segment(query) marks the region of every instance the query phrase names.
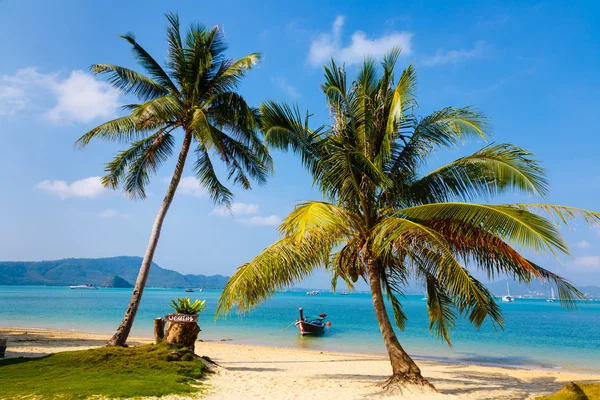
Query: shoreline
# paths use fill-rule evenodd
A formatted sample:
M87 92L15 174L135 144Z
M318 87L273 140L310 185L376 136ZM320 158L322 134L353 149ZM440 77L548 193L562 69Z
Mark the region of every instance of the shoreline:
M252 345L220 341L202 341L197 344L196 353L208 356L219 365L216 374L211 374L205 381L208 387L207 400L250 398L281 399L296 398L316 389L329 399L351 399L378 398L383 395L377 385L391 373L391 368L385 355ZM554 392L570 381L600 382L600 373L551 369L540 369L509 366L496 366L428 360L417 360L418 364L426 377L441 391L439 399L465 399L472 400L495 399L523 399ZM0 328L0 337L8 338L7 358L20 357L36 357L60 351L81 350L104 345L111 335L43 329L21 328ZM131 337L128 343L135 345L153 342L151 338ZM422 400L431 398L411 393L401 397Z
M411 357L416 361L428 363L433 363L450 366L455 364L462 365L488 367L522 370L577 373L598 375L600 380L600 369L578 368L571 368L558 365L514 364L499 363L476 360L466 360L464 359L411 354ZM279 344L268 345L260 343L255 343L251 340L246 341L244 340L225 338L217 339L199 339L199 342L204 343L224 344L268 348L283 350L293 350L334 354L355 355L365 355L387 359L385 351L368 352L364 351L352 351L352 348L341 350L327 350L307 349L292 345L287 346ZM38 327L14 327L0 326L0 335L6 331L24 331L60 333L76 335L110 337L113 333L103 332L96 332L87 330L75 329L65 329ZM130 339L134 342L144 342L153 341L153 335L135 335L131 334Z

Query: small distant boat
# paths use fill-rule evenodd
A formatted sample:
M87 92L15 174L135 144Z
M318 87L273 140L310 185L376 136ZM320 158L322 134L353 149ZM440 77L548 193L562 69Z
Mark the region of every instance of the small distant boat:
M305 317L303 314L303 309L299 307L299 320L294 323L302 336L307 335L315 335L324 334L326 325L324 321L326 317L326 314L322 313L317 318Z
M77 285L69 286L71 290L72 289L76 289L95 290L99 290L97 289L99 288L92 284L86 284L82 285Z
M502 297L502 301L505 302L514 302L514 298L515 297L511 296L508 282L507 283L507 295L505 295Z
M190 293L193 292L195 291L192 289L187 289L184 291Z
M420 299L422 300L428 300L428 296L427 292L424 292L423 294L423 298Z
M339 294L345 296L348 295L350 294L347 292L342 292Z
M551 288L551 297L545 300L548 302L553 302L557 299L555 297L553 288Z
M318 290L312 290L314 291L309 291L305 293L310 296L321 295L321 292Z
M202 292L203 290L203 288L198 288L198 290L197 288L198 292Z

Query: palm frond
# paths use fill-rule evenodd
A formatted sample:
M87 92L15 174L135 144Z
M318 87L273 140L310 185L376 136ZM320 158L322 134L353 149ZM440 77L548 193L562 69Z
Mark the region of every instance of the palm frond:
M356 220L356 216L350 214L342 208L326 202L312 201L298 204L295 208L282 222L279 228L279 233L293 241L301 240L305 235L306 231L318 227L329 230L330 234L339 236L350 235L352 231L352 227L357 225Z
M127 151L122 153L114 160L115 164L108 163L107 170L108 174L102 180L103 184L115 187L122 181L125 194L132 199L143 199L146 197L145 188L150 181L150 176L156 172L159 166L165 162L172 154L175 140L170 133L158 132L158 133L144 140L132 144L133 153ZM127 171L124 170L126 162Z
M125 143L144 138L148 133L164 127L164 122L151 119L145 119L130 115L109 121L100 125L83 135L75 142L75 146L79 148L85 147L95 138L111 142L118 142Z
M415 181L410 186L409 197L413 197L413 202L422 203L448 201L453 199L466 200L471 200L481 197L492 197L503 193L509 190L526 194L545 196L548 194L548 183L545 177L545 172L531 156L529 152L511 144L500 144L487 146L471 155L459 159L443 166Z
M108 64L93 64L91 70L96 74L104 74L108 75L108 82L125 94L132 94L144 101L168 94L168 89L152 79L132 70L119 66Z
M568 255L568 249L556 227L547 220L531 212L507 206L464 203L460 202L448 202L420 205L404 209L398 212L402 217L418 221L422 221L427 224L440 220L447 220L464 223L468 226L477 226L486 231L519 245L524 248L541 252L548 251L555 255L557 250Z
M235 305L241 313L247 311L264 300L274 295L276 290L291 286L309 276L317 268L326 264L332 245L329 241L323 241L323 235L315 235L311 232L306 232L305 237L299 241L293 241L287 238L281 239L270 246L250 262L240 266L227 283L219 300L216 313L217 317L226 315Z
M418 121L407 121L414 130L409 140L397 154L393 163L392 171L416 171L421 164L437 149L455 147L467 138L476 137L486 138L488 127L487 119L482 113L470 107L457 108L451 107L446 107Z
M468 315L468 320L477 327L481 326L487 317L491 318L492 322L502 326L503 320L501 312L488 290L463 267L455 256L446 240L436 231L420 223L406 219L389 217L382 221L375 229L374 249L378 255L382 253L390 246L412 255L412 260L419 260L420 268L426 268L428 272L435 276L453 299L454 304L460 313ZM420 257L414 257L417 253Z
M227 206L231 204L233 197L233 193L221 183L215 171L206 148L201 145L199 145L196 151L197 160L194 167L194 171L201 185L208 190L209 195L215 204L219 204Z
M451 347L450 333L455 327L455 320L457 315L453 309L454 304L451 297L446 294L444 288L437 279L437 278L426 270L423 271L426 278L427 306L429 321L429 329L434 331L437 336L444 339Z
M584 209L574 207L548 204L516 203L518 204L508 204L505 206L538 213L543 213L558 224L569 227L569 222L576 219L583 219L589 226L600 226L600 213Z
M132 50L134 55L145 70L149 73L152 78L162 86L169 89L170 92L174 95L178 95L179 91L168 75L164 70L144 48L137 43L133 34L128 32L127 34L119 36L128 41L133 46Z

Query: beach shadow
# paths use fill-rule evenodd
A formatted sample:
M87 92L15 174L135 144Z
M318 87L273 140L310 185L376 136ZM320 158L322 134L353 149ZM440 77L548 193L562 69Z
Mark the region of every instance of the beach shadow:
M254 368L250 367L225 367L226 369L231 371L246 372L272 372L283 371L283 369L279 368L258 367Z
M371 380L379 382L385 381L389 376L385 375L376 375L354 374L321 374L315 378L322 379L335 379L356 380L363 381L367 380Z
M525 380L517 378L507 374L486 372L482 373L471 372L467 373L458 372L457 379L447 378L439 378L431 379L431 381L443 394L456 395L460 397L462 395L471 395L477 392L487 393L497 391L519 392L518 398L525 398L530 395L556 391L565 385L565 381L557 381L556 377L541 377ZM451 389L443 388L446 384L455 387ZM585 380L581 382L593 382L594 380Z

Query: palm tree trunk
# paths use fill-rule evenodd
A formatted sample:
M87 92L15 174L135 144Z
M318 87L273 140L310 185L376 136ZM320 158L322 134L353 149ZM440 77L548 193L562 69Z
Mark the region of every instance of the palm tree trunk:
M379 326L388 354L392 366L393 374L382 385L383 389L394 390L412 384L426 387L435 390L432 384L422 377L420 369L399 343L386 309L380 279L380 266L370 254L367 258L370 288L375 312Z
M192 132L186 132L175 170L166 194L155 220L147 249L139 271L134 290L124 317L116 332L106 345L111 346L124 346L128 337L141 301L142 296L150 270L152 263L154 254L159 240L163 222L176 192L178 185L183 174L185 162L189 151L192 139Z

